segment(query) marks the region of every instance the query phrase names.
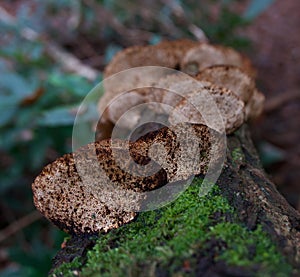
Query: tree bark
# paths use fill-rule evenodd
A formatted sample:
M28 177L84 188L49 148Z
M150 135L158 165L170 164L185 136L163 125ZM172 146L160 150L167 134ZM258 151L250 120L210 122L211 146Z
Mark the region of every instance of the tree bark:
M252 141L248 127L244 124L234 135L227 137L228 148L227 159L221 175L217 183L221 190L223 195L227 197L230 203L235 207L242 222L245 222L249 229L254 229L259 222L264 228L270 235L281 251L295 267L300 268L300 213L294 209L278 191L273 183L268 178L262 167L255 148ZM240 151L235 150L240 149Z

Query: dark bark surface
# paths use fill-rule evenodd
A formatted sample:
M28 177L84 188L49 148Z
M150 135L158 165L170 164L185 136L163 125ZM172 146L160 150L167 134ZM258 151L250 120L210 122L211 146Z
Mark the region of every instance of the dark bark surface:
M221 189L223 195L227 197L230 202L236 209L241 220L246 223L249 229L254 229L258 223L262 224L264 228L269 234L282 252L295 267L300 268L300 214L293 208L289 204L286 200L277 190L274 184L268 178L261 165L254 146L247 126L243 126L233 135L228 138L228 156L222 173L217 183Z

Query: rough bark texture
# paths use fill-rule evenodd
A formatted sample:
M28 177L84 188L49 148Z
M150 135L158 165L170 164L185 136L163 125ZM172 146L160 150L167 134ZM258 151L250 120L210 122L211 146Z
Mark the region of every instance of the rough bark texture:
M228 157L222 173L217 183L221 189L223 194L237 210L241 220L246 223L249 229L254 229L257 223L261 223L266 231L270 234L282 252L295 267L300 268L300 214L294 209L289 204L286 200L277 190L274 184L268 178L261 165L254 146L252 142L248 128L243 125L236 133L228 138Z
M254 146L251 139L248 127L245 125L227 139L228 149L227 158L221 175L218 180L217 184L220 188L223 196L227 198L232 206L236 209L239 218L250 230L254 229L259 223L267 231L282 253L293 266L295 276L299 276L300 268L300 214L288 204L288 203L277 190L275 186L268 178L262 168ZM93 246L97 238L95 237L73 237L67 244L57 255L54 260L53 269L58 267L62 263L71 261L76 257L85 257L86 251ZM233 268L222 263L222 271L215 276L228 276ZM212 264L209 270L217 270L218 266ZM213 245L211 249L207 249L206 253L214 253ZM237 267L234 271L242 273ZM235 276L234 274L229 276Z

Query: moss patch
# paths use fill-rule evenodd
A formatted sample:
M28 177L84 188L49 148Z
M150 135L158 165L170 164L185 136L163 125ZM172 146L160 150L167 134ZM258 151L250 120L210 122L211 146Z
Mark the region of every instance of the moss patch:
M242 161L244 157L243 152L241 148L235 148L232 152L231 154L232 158L235 162L239 162Z
M290 276L292 268L285 261L260 225L256 230L251 231L241 224L236 217L233 209L225 198L220 195L216 186L209 194L203 197L199 197L199 188L202 180L197 178L189 188L174 202L158 210L141 213L136 221L121 227L106 234L101 234L92 250L88 251L85 264L81 265L78 259L55 270L56 275L74 276L74 270L80 269L80 276L172 276L177 273L181 276L190 275L199 275L201 270L199 266L206 257L211 257L208 263L212 266L222 263L229 267L233 266L240 267L240 270L252 271L255 275L268 276Z

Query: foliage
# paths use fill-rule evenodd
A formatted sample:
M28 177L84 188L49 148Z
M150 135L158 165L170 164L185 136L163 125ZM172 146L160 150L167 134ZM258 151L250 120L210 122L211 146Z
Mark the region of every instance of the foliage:
M177 199L172 203L158 210L141 213L136 221L111 231L107 234L100 236L94 248L87 253L87 261L84 265L77 259L72 263L64 265L55 271L56 276L73 276L73 270L81 270L80 276L130 276L142 272L156 271L154 269L167 270L168 274L184 274L184 261L188 261L192 269L197 268L197 255L203 251L205 255L209 256L205 251L205 246L213 240L223 245L214 254L214 261L224 260L230 265L246 267L251 273L251 268L258 267L261 276L271 276L280 273L287 276L291 273L291 269L268 236L262 229L259 224L256 230L251 231L239 223L238 219L234 215L234 211L226 199L221 196L216 186L206 197L199 197L199 187L202 179L197 178L191 186Z

